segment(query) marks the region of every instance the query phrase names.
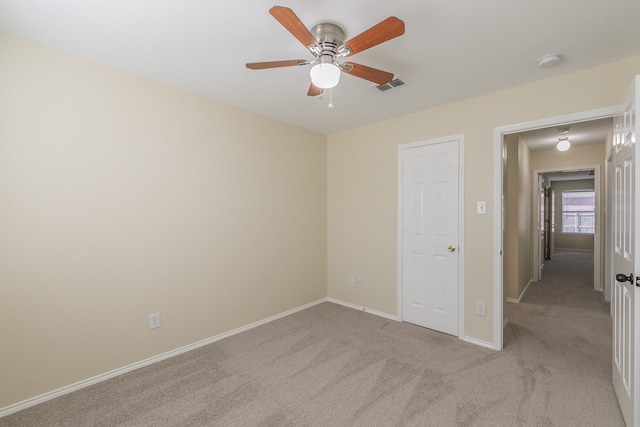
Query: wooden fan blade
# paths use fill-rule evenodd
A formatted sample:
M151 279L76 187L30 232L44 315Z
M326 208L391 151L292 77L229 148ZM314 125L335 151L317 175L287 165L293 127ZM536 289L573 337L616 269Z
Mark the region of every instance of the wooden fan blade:
M295 66L308 65L309 61L301 59L296 60L272 61L252 63L247 63L245 67L256 70L261 69L275 68L280 67Z
M268 12L277 20L297 39L306 47L317 45L317 41L316 40L306 27L295 14L292 10L286 7L278 6L274 6Z
M323 93L323 89L317 87L312 83L311 82L307 95L310 96L317 96L322 94Z
M342 72L379 84L378 85L386 84L392 81L395 76L391 73L351 62L347 62L342 65Z
M396 17L390 17L386 19L344 43L340 48L344 47L348 48L350 52L348 56L355 54L392 39L404 34L405 30L404 22Z

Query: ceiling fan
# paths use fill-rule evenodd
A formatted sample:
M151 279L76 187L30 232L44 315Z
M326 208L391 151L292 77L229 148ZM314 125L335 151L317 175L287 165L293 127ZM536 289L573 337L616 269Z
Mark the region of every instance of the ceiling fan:
M280 67L312 65L310 72L311 84L307 94L311 96L321 95L324 89L329 89L336 86L342 72L382 85L391 82L395 76L391 73L351 62L337 63L337 57L348 57L404 34L404 22L396 17L389 17L358 35L345 42L345 33L338 25L327 23L321 23L309 30L305 26L290 8L279 6L273 6L268 12L277 20L313 54L314 59L310 61L303 59L247 63L246 67L254 70Z

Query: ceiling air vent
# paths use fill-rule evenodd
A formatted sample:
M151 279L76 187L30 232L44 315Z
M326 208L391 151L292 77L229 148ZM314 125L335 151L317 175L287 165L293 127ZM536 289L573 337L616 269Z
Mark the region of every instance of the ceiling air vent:
M382 91L382 92L404 85L404 82L399 79L395 79L390 82L386 84L376 86L378 90Z

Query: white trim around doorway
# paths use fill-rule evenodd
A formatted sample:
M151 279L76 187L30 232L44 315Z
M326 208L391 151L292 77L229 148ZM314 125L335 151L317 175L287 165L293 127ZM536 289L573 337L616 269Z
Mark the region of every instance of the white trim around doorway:
M591 120L612 117L619 111L619 107L614 106L571 114L498 127L494 128L494 210L494 251L493 274L494 279L493 294L494 313L493 324L493 349L502 351L503 345L503 330L504 320L503 307L504 303L503 286L503 265L502 261L504 212L503 207L503 140L505 135L515 133Z

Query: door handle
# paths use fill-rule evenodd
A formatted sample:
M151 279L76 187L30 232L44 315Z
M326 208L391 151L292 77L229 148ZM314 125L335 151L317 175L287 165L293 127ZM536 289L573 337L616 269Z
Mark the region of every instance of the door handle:
M456 248L454 245L450 245L448 248L448 251L451 252L455 252Z
M623 283L627 281L632 282L633 282L633 274L627 275L620 273L618 274L616 274L616 281Z
M633 273L629 274L628 276L624 274L620 273L615 275L615 279L616 277L616 281L623 283L628 281L628 282L632 283L634 282L634 278ZM636 286L640 287L640 276L635 278Z

